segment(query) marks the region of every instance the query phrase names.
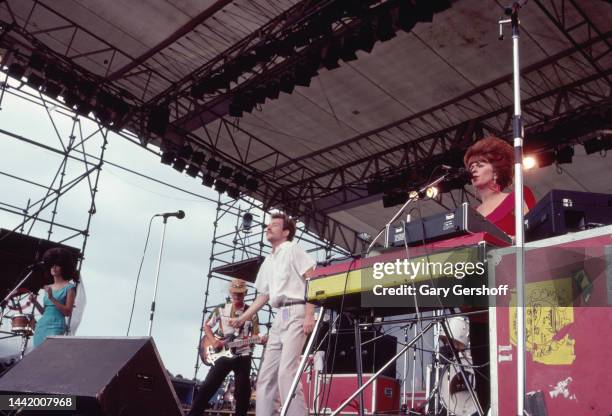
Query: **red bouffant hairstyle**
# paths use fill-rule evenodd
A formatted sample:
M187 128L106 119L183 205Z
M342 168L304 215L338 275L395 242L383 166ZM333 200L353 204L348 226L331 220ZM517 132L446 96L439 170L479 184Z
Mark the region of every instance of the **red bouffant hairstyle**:
M512 146L504 140L494 136L489 136L478 141L468 148L464 156L464 166L469 169L469 165L474 162L480 160L490 163L497 178L497 183L503 190L512 184L513 172L514 155Z

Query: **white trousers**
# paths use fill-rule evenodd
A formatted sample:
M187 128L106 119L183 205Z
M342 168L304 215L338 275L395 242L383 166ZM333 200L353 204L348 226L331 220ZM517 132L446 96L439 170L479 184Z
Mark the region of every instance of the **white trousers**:
M292 382L299 367L300 358L306 337L303 331L303 325L305 313L305 304L280 308L275 318L270 332L261 367L258 375L257 382L256 416L274 416L280 414L281 403L285 401L289 392ZM308 412L300 383L286 415L291 416L306 416Z

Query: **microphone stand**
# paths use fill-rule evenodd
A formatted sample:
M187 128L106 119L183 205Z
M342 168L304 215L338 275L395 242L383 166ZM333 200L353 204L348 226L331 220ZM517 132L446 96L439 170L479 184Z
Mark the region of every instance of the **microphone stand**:
M524 416L524 408L526 382L525 343L526 339L525 322L525 277L524 254L524 210L523 165L522 167L524 133L522 119L520 97L520 77L519 54L520 25L518 13L520 8L525 2L514 2L511 6L506 8L505 12L509 19L500 19L499 23L500 31L500 40L503 39L502 25L510 22L512 30L513 52L513 93L514 105L513 128L514 160L515 175L514 179L515 185L515 235L516 257L516 285L517 299L516 303L517 349L517 416Z
M163 252L164 243L166 231L167 221L167 216L163 214L163 225L162 236L158 256L156 271L156 275L154 287L154 292L152 301L151 305L149 322L148 329L148 336L150 337L152 332L152 328L155 310L157 293L160 273L161 263Z
M29 271L27 275L16 285L0 303L2 311L0 313L0 326L4 315L5 306L8 302L8 301L21 286L30 278L34 271L36 267L37 266L29 266Z
M449 171L435 180L418 190L416 196L409 198L389 221L386 223L384 228L374 237L367 250L366 249L366 254L369 253L372 248L376 242L381 236L385 232L385 238L384 247L387 248L388 246L388 237L389 231L391 224L395 222L402 214L408 206L413 202L419 199L419 195L426 191L427 188L432 187L436 185L446 179L450 175Z

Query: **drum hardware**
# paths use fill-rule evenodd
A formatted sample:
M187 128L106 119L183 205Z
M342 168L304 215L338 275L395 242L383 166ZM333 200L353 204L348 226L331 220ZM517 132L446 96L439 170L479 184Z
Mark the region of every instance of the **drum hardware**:
M28 337L33 335L36 324L33 314L16 314L11 317L11 330L15 335L28 336Z
M17 287L11 291L2 303L2 308L0 312L0 326L4 318L9 319L11 323L11 327L10 331L0 331L0 333L7 335L1 339L10 338L21 337L21 339L18 356L13 365L24 357L30 337L35 333L36 321L34 317L34 306L29 300L30 296L34 294L27 289L22 287ZM25 308L32 307L31 313L26 313ZM17 312L12 315L11 312Z
M449 416L471 416L475 414L484 414L478 401L475 391L475 377L474 370L470 367L472 362L469 350L469 338L465 338L470 331L459 324L456 317L448 319L444 318L439 322L443 331L438 331L438 336L435 343L435 351L433 355L433 363L429 371L428 378L433 378L433 386L428 393L427 415L437 416L443 414ZM444 345L440 345L441 341Z

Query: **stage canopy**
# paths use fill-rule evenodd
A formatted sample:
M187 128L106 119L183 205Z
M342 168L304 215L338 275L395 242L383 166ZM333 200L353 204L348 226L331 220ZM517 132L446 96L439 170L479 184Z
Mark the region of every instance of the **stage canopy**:
M146 148L159 149L164 161L206 183L234 196L239 192L299 216L312 231L352 252L360 248L359 232L375 234L397 208L399 201L429 178L437 164L459 166L465 147L488 133L511 139L513 104L512 81L512 43L509 25L504 26L505 40L499 40L499 23L507 3L490 0L389 0L385 1L199 0L99 0L7 0L0 3L0 51L3 69L47 95L113 129L130 131ZM526 181L539 197L553 188L612 193L612 182L605 173L612 165L604 152L610 147L612 6L608 1L531 0L520 10L522 91L527 151L553 164L526 173ZM456 189L419 205L424 216L450 208L463 200L474 201L470 188Z

